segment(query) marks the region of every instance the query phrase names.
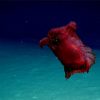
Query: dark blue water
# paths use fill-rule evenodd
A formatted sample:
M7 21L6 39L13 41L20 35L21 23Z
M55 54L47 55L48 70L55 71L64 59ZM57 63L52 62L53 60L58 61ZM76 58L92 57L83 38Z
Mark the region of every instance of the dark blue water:
M100 100L100 63L100 38L99 40L100 34L100 29L99 31L100 23L100 3L95 1L95 2L59 2L38 2L31 2L25 1L27 2L0 2L0 100L76 100ZM96 54L96 63L93 65L88 74L86 73L72 75L71 79L66 80L64 76L63 66L53 54L48 47L41 49L38 44L41 38L47 35L48 30L54 27L65 25L71 20L75 20L78 25L78 34L84 43L92 48Z

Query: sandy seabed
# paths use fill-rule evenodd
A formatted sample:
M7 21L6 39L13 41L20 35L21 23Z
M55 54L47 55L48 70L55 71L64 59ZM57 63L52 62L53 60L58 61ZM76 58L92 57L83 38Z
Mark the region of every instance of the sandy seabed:
M7 42L1 42L0 45L0 100L100 100L100 51L98 50L94 50L97 56L96 57L96 62L91 68L88 74L87 73L77 74L72 75L70 79L66 80L64 76L63 66L53 54L49 49L50 48L45 47L44 49L38 48L40 47L36 44L35 44L21 43L23 44L13 42L9 42L5 41Z

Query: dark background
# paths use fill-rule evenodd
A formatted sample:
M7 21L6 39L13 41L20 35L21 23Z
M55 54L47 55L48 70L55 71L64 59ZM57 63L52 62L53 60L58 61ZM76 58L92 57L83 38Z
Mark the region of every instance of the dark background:
M69 21L73 20L76 21L79 27L78 28L78 34L81 38L84 43L95 48L100 48L100 2L98 1L0 1L0 39L15 41L22 41L20 40L27 41L33 43L33 42L38 43L39 39L47 35L48 30L54 27L58 27L64 25L66 25Z

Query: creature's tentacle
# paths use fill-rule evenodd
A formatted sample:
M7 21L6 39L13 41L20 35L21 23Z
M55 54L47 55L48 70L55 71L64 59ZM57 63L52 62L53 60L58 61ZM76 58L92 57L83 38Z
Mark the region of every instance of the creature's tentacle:
M48 44L48 38L46 37L42 39L42 41L41 39L39 43L41 48L46 45Z
M77 25L76 22L72 21L67 25L70 27L74 29L75 31L77 29Z

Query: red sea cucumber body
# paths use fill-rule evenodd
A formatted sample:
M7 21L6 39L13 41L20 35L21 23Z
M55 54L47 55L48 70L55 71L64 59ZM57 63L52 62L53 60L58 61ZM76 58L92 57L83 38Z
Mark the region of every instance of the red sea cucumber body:
M44 45L48 45L48 46L53 52L56 56L61 62L64 65L65 77L68 78L73 74L75 73L88 72L90 68L95 61L95 57L93 53L92 52L91 48L88 47L83 44L83 43L77 35L76 32L77 26L75 22L71 22L67 25L62 27L56 28L51 29L48 33L48 36L44 38L41 40L40 41L40 46L43 47Z

